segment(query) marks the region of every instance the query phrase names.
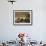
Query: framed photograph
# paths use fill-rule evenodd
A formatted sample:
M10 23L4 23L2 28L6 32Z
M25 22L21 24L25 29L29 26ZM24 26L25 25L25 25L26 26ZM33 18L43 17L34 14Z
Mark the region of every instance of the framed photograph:
M32 25L32 10L13 10L13 24L16 25Z

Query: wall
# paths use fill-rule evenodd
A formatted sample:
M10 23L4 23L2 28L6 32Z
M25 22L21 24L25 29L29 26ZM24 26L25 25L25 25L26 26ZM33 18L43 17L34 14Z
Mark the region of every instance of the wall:
M44 40L42 41L46 40L46 1L44 0L17 0L16 3L13 4L13 5L9 2L6 0L0 0L0 41L5 40L15 40L15 38L16 38L18 33L21 32L25 32L30 34L31 35L31 39L39 41ZM14 26L13 23L13 10L21 10L19 9L28 10L33 10L33 22L32 26Z

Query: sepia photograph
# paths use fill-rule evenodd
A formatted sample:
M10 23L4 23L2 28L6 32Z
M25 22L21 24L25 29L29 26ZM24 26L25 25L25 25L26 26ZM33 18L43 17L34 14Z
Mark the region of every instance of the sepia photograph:
M32 24L32 10L14 10L13 13L13 23L16 24Z

